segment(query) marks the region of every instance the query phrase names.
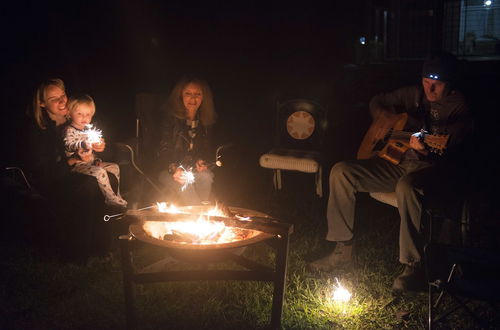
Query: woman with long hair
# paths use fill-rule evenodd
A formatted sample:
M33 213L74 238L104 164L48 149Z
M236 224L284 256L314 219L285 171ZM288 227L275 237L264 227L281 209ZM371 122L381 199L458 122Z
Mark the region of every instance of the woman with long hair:
M210 199L214 175L206 161L213 155L211 143L212 132L217 116L215 110L211 89L205 81L198 78L189 78L185 77L178 81L170 94L166 103L163 107L162 136L160 144L159 156L160 166L165 169L160 173L159 181L163 184L167 197L179 203L187 205L199 204ZM191 183L189 175L192 171L194 182Z
M53 215L52 221L44 222L44 229L50 234L55 236L49 244L55 244L64 259L85 263L90 256L98 257L105 256L109 253L111 240L109 229L101 219L105 211L104 199L94 178L76 173L72 173L66 161L62 132L68 119L68 99L64 82L60 79L54 78L43 81L35 90L32 105L29 113L31 117L31 124L28 130L29 139L27 148L23 151L25 158L25 168L34 187L41 195L47 210L39 217ZM98 152L104 151L104 143L102 143Z

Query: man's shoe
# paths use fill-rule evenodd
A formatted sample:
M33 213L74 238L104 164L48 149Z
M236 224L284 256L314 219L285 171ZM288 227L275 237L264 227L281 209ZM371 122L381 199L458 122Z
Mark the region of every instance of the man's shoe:
M406 265L403 271L394 281L392 287L393 292L399 293L406 291L426 291L428 283L427 277L423 268Z
M352 262L353 254L354 244L347 245L341 242L338 242L334 250L327 255L308 264L308 270L315 272L326 272L330 271L336 267L342 266Z

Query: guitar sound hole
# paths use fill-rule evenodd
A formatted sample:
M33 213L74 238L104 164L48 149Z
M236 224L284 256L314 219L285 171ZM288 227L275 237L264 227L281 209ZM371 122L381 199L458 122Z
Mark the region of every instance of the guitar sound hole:
M381 151L384 147L386 144L387 143L382 140L378 140L373 149L373 151Z

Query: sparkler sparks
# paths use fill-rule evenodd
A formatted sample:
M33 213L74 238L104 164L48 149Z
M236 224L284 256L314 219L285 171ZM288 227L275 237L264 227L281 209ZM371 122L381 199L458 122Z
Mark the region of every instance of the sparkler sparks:
M102 131L96 128L91 124L89 124L85 126L84 134L85 133L87 137L87 142L91 145L95 143L100 143L101 141L102 135Z
M180 167L183 171L182 175L181 173L181 178L184 182L183 187L182 185L181 189L183 192L188 186L189 185L194 183L195 182L195 178L191 168L187 169L183 168L185 167L180 166L179 169Z

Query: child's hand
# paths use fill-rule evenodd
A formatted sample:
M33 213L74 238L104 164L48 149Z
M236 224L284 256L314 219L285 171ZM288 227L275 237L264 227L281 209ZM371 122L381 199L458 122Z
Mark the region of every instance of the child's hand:
M69 158L67 161L67 163L69 166L73 166L74 165L79 162L78 161L78 160L74 158Z
M92 150L79 149L78 151L78 155L82 161L87 162L89 162L93 160Z
M103 152L105 149L106 144L104 139L102 137L101 140L99 143L93 143L92 145L92 149L97 152Z

